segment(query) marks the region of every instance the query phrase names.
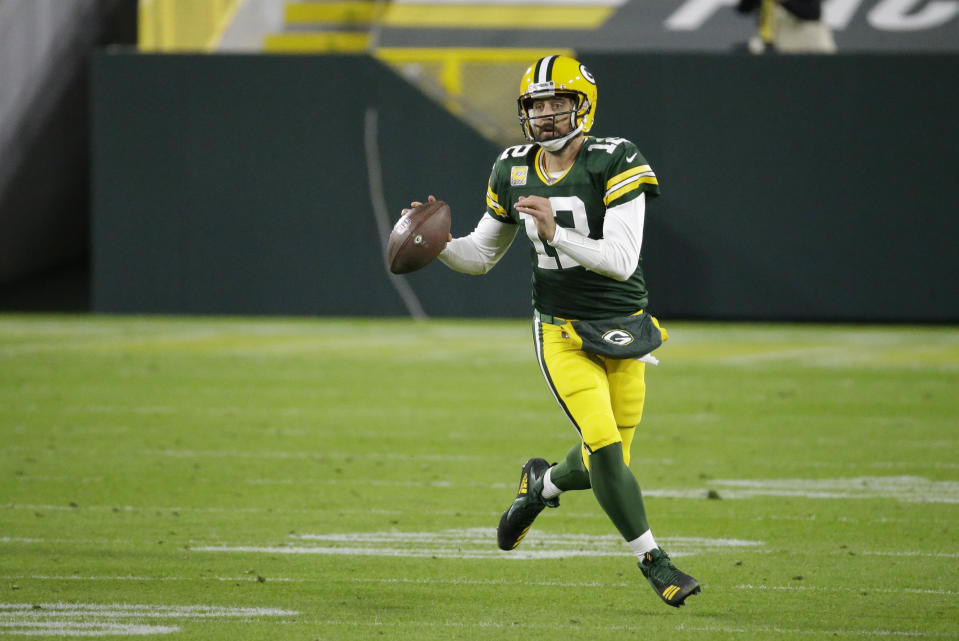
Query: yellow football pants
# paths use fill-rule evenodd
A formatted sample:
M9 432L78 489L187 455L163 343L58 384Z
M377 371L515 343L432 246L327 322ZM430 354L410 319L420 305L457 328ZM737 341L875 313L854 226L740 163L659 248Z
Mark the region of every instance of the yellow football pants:
M645 364L635 359L611 359L590 355L581 350L581 341L569 325L561 326L541 322L538 318L534 318L534 336L539 364L551 391L565 413L579 433L583 443L583 457L588 469L588 453L621 441L625 463L629 465L631 444L635 430L641 420L645 401Z

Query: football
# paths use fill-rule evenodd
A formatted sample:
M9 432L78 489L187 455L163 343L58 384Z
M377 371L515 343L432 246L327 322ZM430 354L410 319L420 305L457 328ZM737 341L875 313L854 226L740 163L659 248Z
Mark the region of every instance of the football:
M406 274L422 268L434 260L447 244L451 226L451 214L449 205L444 200L424 203L410 210L400 218L391 231L387 249L389 270L395 274Z

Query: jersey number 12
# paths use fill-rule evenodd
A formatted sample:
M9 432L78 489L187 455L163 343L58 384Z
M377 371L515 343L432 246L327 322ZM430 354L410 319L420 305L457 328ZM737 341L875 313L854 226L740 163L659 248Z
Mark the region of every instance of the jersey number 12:
M589 235L588 219L585 205L581 199L576 196L558 196L549 198L557 225L566 228L571 228L585 236ZM543 237L539 236L534 218L527 214L521 214L527 233L537 252L538 262L538 267L542 269L563 269L579 266L578 262L568 256L559 254Z

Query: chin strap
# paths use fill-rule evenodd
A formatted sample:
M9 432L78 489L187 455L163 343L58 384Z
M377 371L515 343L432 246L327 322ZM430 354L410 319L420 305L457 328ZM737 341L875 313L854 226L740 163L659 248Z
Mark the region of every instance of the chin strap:
M535 141L539 146L550 152L558 152L565 148L572 140L575 137L582 132L582 126L580 125L566 135L560 138L544 141Z

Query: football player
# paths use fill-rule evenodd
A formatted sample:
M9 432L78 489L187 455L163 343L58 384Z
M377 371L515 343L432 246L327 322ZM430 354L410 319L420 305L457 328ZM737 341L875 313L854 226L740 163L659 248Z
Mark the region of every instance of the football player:
M534 457L523 465L518 494L499 522L498 545L505 550L516 549L544 507L558 507L561 492L592 489L597 501L637 556L640 570L665 603L678 607L701 587L695 579L677 569L655 540L648 523L640 487L629 466L631 442L642 415L645 396L645 363L635 358L610 358L587 353L569 321L612 318L637 314L648 307L648 295L640 257L646 201L660 195L656 174L633 143L623 138L589 136L596 116L597 86L587 67L571 57L552 55L538 60L522 77L517 111L527 143L505 149L495 162L488 184L486 211L471 234L451 240L438 258L452 269L469 274L485 274L501 259L521 229L532 243L533 333L537 357L548 387L581 438L557 465Z

